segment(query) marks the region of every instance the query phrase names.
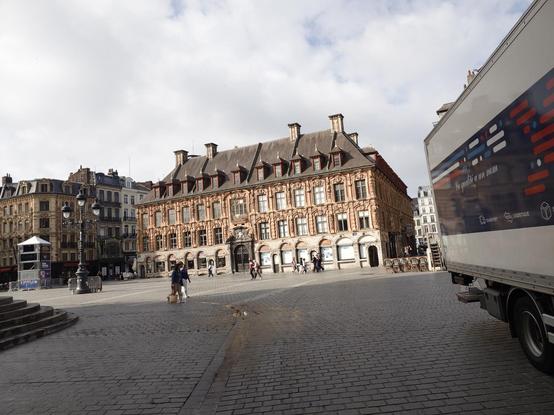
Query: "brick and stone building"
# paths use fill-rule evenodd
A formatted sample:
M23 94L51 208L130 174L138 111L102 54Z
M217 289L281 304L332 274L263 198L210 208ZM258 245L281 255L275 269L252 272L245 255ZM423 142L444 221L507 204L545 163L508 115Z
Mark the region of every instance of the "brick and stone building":
M2 185L0 189L0 282L6 282L17 279L17 244L26 240L35 235L51 243L52 277L58 277L67 276L78 268L78 240L79 236L77 227L62 224L61 210L64 202L68 202L74 213L78 211L75 198L82 186L87 196L87 207L94 203L93 190L86 186L73 182L47 178L28 180L13 181L11 176L7 175L2 178ZM96 259L95 240L95 232L87 232L84 252L86 261L90 263ZM87 209L87 219L94 219L91 210Z
M358 134L344 132L342 114L330 115L331 129L302 135L298 123L289 124L289 137L222 151L213 143L206 144L206 154L202 156L190 155L184 150L175 151L175 166L163 180L153 184L152 190L138 206L138 260L139 276L165 276L173 263L183 261L193 273L204 273L209 262L215 264L219 273L246 271L248 259L253 257L260 262L265 272L281 272L290 270L293 259L310 261L314 254L321 254L325 268L369 267L381 264L384 257L394 257L401 254L408 239L407 230L412 228L411 200L407 195L406 186L374 148L370 147L361 148L358 144Z

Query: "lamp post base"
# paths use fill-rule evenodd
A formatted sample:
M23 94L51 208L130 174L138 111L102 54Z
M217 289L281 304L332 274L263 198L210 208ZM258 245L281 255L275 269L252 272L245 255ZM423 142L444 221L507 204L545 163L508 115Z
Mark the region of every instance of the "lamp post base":
M75 294L84 294L91 293L91 291L88 285L88 272L86 269L80 268L76 273L77 281L77 285L75 290L74 291Z

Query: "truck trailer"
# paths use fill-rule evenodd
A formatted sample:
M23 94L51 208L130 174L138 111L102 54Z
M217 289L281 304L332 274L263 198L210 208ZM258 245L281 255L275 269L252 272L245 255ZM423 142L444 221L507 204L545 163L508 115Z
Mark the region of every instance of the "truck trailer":
M477 301L493 316L509 324L511 335L518 338L524 352L535 367L547 373L554 374L554 0L535 0L425 139L425 150L439 224L445 264L454 284L469 286L459 297L462 301Z

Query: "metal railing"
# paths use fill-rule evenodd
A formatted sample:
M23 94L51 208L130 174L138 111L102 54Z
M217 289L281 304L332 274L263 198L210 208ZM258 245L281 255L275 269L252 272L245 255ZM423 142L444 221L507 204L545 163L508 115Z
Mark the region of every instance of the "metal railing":
M92 293L93 292L101 292L102 290L102 280L100 276L89 276L87 279L87 283ZM77 277L73 277L68 279L68 289L74 294L77 287Z

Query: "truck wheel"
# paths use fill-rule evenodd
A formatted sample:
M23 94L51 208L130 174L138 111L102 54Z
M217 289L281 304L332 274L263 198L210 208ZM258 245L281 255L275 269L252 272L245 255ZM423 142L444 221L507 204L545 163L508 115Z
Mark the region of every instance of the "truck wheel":
M538 369L546 373L554 374L554 345L548 342L548 338L539 312L534 304L529 297L521 297L516 301L514 311L515 325L520 344L530 362Z

